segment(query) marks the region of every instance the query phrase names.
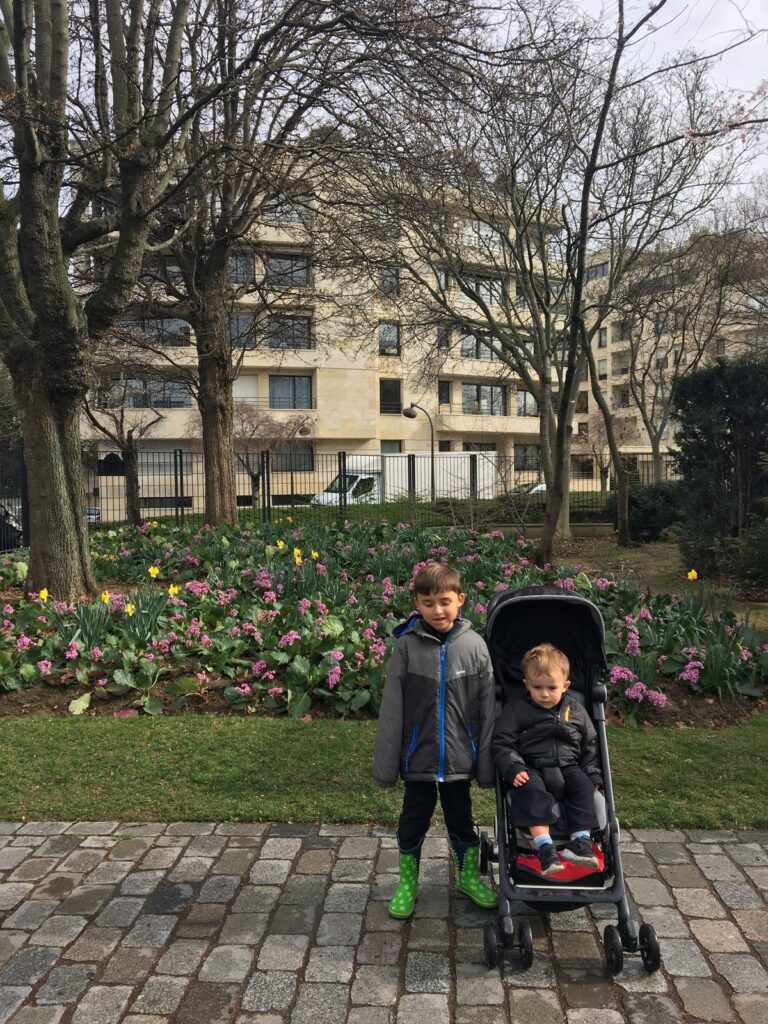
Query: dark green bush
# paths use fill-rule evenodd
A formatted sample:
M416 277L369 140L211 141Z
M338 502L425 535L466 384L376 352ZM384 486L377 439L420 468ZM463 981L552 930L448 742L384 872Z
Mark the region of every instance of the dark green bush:
M748 530L740 542L735 566L738 577L749 585L765 590L768 585L768 523L762 522Z
M629 496L629 523L631 540L645 542L657 541L665 531L681 524L684 494L682 483L677 481L664 481L647 485L634 483L630 485ZM617 497L613 491L606 502L606 511L615 523L617 519Z

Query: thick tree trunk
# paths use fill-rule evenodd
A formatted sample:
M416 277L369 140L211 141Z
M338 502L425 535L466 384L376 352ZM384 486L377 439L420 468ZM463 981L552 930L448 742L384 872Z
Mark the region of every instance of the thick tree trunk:
M132 442L124 448L123 455L125 478L126 508L128 525L136 527L140 526L143 521L140 504L140 486L138 462L138 451Z
M617 541L620 546L628 546L630 542L629 515L628 501L629 497L629 474L620 459L615 464L617 496Z
M665 479L665 473L664 458L660 448L660 438L651 438L652 454L652 461L653 483L663 482Z
M234 416L232 389L230 344L226 329L226 312L222 299L226 289L211 287L202 292L200 306L190 317L197 338L199 383L198 392L198 405L201 417L205 483L205 517L208 524L215 525L224 522L236 523L238 519L236 493L235 457L233 436Z

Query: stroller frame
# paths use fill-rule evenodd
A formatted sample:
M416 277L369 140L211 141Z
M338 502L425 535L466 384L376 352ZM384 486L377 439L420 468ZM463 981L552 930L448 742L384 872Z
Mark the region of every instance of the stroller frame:
M607 820L602 836L607 870L614 875L610 886L534 885L516 883L509 872L517 853L514 824L509 820L505 797L505 783L496 771L496 842L481 834L480 870L490 875L489 862L498 863L500 895L495 924L486 924L483 939L486 966L494 967L500 950L519 949L523 967L530 967L532 960L532 938L529 922L521 922L516 933L512 912L512 903L521 903L535 912L556 912L575 909L592 904L611 904L617 907L618 926L605 926L604 951L609 972L617 973L622 969L624 953L640 953L649 973L660 967L660 954L655 932L649 924L642 924L639 934L632 918L625 889L620 850L620 831L615 809L605 718L608 688L597 680L607 668L604 652L604 625L598 609L586 598L549 586L539 586L504 592L495 596L489 606L486 633L489 637L500 609L523 601L566 602L569 610L579 606L579 616L592 621L599 637L599 658L594 660L594 679L585 679L583 695L596 730L603 777ZM494 669L499 713L505 693L494 659L494 644L489 642ZM539 637L526 628L526 649L549 638L543 629Z

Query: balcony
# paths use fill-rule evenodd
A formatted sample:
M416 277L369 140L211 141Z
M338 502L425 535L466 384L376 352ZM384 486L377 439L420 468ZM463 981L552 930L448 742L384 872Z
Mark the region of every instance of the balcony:
M446 431L454 431L464 434L508 434L537 436L539 432L539 420L537 415L522 416L507 408L503 414L492 412L486 404L459 403L439 404L435 428Z

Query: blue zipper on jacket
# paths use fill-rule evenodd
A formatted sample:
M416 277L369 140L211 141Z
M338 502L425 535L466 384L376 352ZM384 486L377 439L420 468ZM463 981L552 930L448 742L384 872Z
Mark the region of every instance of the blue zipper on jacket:
M407 773L409 769L410 760L415 748L418 735L418 725L414 725L412 731L411 740L406 754L405 765L405 772Z
M440 684L439 707L439 752L438 775L438 782L443 782L445 751L445 706L446 684L446 664L448 635L445 640L441 645L440 656Z

